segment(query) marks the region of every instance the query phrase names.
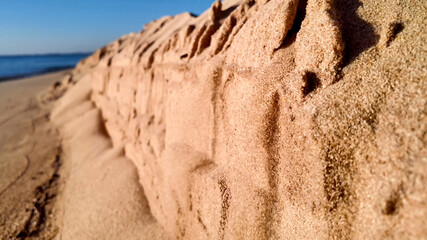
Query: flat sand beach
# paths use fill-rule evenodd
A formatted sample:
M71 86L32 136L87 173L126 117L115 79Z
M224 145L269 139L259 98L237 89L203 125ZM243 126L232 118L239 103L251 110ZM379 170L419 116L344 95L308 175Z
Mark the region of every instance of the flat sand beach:
M57 194L58 188L58 170L61 164L60 159L61 149L58 132L50 122L50 114L51 106L42 106L39 101L38 96L56 81L60 79L70 71L63 71L55 73L24 79L5 82L0 83L0 214L0 235L2 239L14 237L25 237L39 232L42 228L48 230L45 236L50 236L55 233L56 229L50 225L52 216L51 205Z

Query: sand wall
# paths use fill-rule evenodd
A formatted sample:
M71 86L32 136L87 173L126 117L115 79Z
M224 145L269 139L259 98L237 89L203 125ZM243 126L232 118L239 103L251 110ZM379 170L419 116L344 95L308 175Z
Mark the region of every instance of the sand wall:
M426 30L426 1L299 0L247 1L215 2L210 9L197 18L187 13L172 17L165 17L146 25L143 31L125 36L99 51L76 69L86 71L92 82L92 100L100 110L109 135L116 146L124 146L126 156L134 162L152 214L172 238L188 239L418 239L427 236L427 136Z

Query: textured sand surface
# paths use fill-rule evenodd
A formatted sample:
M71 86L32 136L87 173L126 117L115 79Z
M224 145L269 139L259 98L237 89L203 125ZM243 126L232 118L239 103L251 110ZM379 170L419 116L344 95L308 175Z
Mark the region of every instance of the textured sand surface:
M267 1L233 1L217 2L199 18L186 14L163 18L147 25L142 32L125 36L98 52L90 61L99 61L89 74L93 84L92 99L100 110L108 132L115 146L124 146L126 155L135 163L152 213L172 238L195 239L419 239L427 236L427 210L426 173L427 169L426 126L427 87L426 76L426 1L390 1L326 0L319 1L271 0Z

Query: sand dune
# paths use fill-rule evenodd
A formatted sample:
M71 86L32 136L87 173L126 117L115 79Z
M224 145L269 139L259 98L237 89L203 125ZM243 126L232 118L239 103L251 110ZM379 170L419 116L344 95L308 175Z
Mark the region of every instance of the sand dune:
M42 104L56 104L50 117L62 140L61 194L55 201L54 221L59 239L424 239L427 235L427 149L426 12L427 4L421 1L309 0L232 1L214 2L212 7L198 17L187 13L164 17L145 26L143 31L124 36L83 61L65 78L40 97Z

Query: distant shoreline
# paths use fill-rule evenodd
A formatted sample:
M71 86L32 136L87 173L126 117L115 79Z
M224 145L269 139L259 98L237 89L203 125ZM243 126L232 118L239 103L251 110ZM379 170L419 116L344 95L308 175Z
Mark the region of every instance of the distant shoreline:
M65 56L82 55L87 55L89 56L93 54L93 52L76 52L74 53L56 53L38 54L10 54L0 55L0 58L5 57L9 58L12 57L30 57L35 56L33 57L42 56Z
M0 55L0 82L10 81L22 78L32 77L38 75L74 68L80 61L86 58L92 54L90 53L79 53L67 53L66 54L60 53L39 54L5 55Z
M47 68L41 71L36 72L27 74L23 74L10 76L0 77L0 82L4 82L22 79L23 78L27 78L41 75L50 73L57 72L65 70L73 69L76 66L72 65L67 65L69 66L62 66Z

